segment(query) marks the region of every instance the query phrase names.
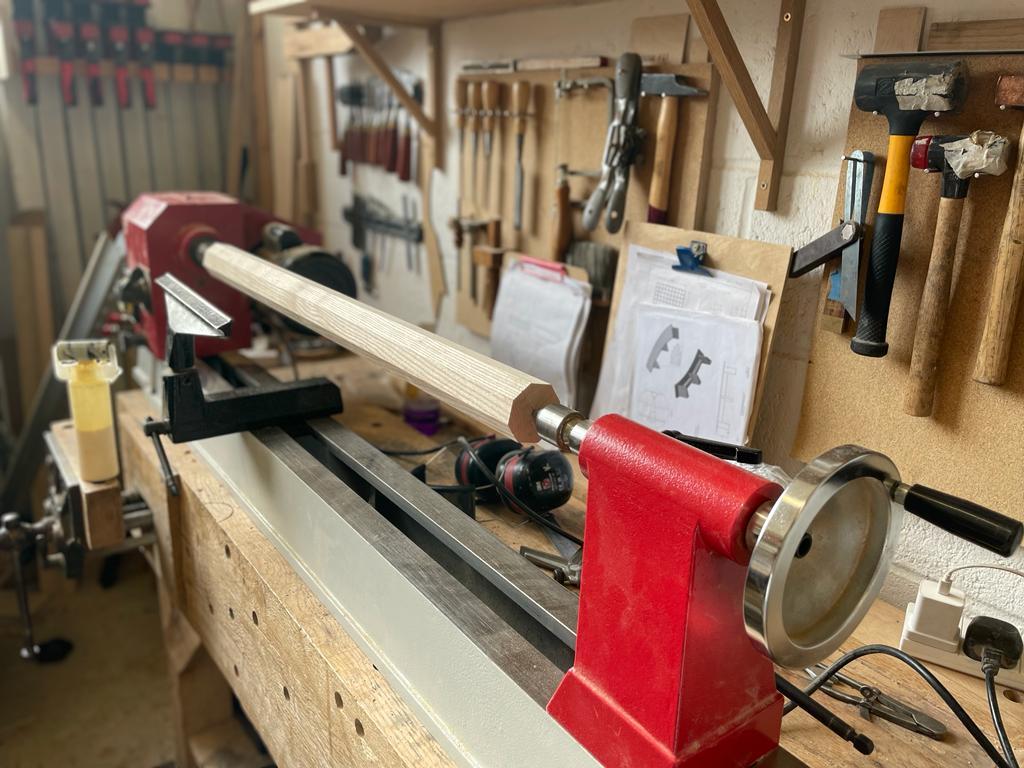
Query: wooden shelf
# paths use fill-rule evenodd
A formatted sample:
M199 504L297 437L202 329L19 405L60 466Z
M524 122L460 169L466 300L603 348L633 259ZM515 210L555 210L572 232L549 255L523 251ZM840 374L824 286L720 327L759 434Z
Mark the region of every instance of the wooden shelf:
M560 6L593 4L597 0L434 0L430 3L419 0L251 0L249 4L250 14L279 13L302 16L321 15L337 18L343 16L355 22L390 24L410 26L429 26L449 20Z

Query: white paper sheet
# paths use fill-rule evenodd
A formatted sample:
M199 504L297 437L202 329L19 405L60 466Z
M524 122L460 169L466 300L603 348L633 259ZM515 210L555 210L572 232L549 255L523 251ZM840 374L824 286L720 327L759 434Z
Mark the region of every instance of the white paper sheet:
M737 444L744 443L755 390L762 334L760 322L699 312L642 305L637 310L632 388L627 416L656 430L675 429L689 435Z
M492 357L552 384L562 403L573 408L577 393L580 346L591 308L591 285L521 260L504 272L501 279L492 320L491 339Z
M656 251L633 244L629 248L629 256L618 308L607 347L590 416L596 418L610 412L630 413L634 404L633 387L637 356L637 326L639 309L644 305L691 312L701 312L710 317L743 320L754 323L758 328L758 352L760 341L760 328L771 299L771 292L767 284L716 270L709 270L711 276L672 270L678 259L673 252ZM652 413L664 411L651 404ZM735 442L744 442L746 427L744 422L743 437ZM757 357L753 372L757 375ZM683 430L679 425L670 428Z

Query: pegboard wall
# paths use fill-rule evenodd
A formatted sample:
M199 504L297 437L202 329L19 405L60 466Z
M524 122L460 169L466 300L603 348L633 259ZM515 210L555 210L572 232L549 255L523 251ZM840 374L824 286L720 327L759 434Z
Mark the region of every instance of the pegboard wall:
M1016 452L1024 429L1024 316L1018 316L1005 385L996 387L976 382L972 378L989 297L989 287L1012 182L1024 111L998 109L994 100L996 78L1003 73L1024 74L1024 56L962 56L968 70L968 91L964 107L957 113L926 121L920 134L968 134L977 129L991 130L1006 137L1016 149L1003 176L974 179L965 203L956 256L950 307L940 357L933 416L911 417L903 411L918 312L931 251L939 200L940 174L911 170L900 258L888 326L889 354L883 358L860 357L850 350L851 327L839 335L820 322L814 336L800 426L793 450L795 457L805 461L836 444L853 443L889 454L904 473L906 480L947 489L1024 520L1024 509L1019 502L1024 476L1024 459ZM877 207L887 148L886 119L852 108L845 152L859 149L874 152L877 158L868 223ZM861 278L865 271L870 242L864 243ZM836 212L839 221L843 189L841 181ZM823 285L819 318L826 293Z

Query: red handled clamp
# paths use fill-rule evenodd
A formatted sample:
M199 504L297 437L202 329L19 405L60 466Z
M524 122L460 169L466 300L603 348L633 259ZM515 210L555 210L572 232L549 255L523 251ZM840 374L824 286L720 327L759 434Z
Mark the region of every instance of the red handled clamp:
M128 67L130 51L130 31L126 21L125 5L119 1L107 0L103 5L103 17L106 35L107 54L114 61L114 69L115 91L119 108L128 109L131 105L131 94L129 84L129 72Z
M20 50L20 71L22 79L23 94L26 102L30 105L36 105L38 100L37 79L37 46L34 7L32 0L15 0L13 8L13 17L14 27Z
M74 66L76 56L74 26L67 2L63 0L46 0L44 6L49 47L59 60L59 79L62 98L65 106L74 106L77 102Z
M151 110L156 108L156 91L153 65L155 58L155 48L156 36L154 30L146 24L146 12L149 6L149 0L131 0L128 10L128 23L132 33L133 51L134 57L138 64L138 75L142 85L143 101L146 108Z
M90 103L94 107L102 107L104 99L101 75L102 41L98 4L92 0L75 2L75 13L74 18L78 44L78 55L85 60L86 74Z

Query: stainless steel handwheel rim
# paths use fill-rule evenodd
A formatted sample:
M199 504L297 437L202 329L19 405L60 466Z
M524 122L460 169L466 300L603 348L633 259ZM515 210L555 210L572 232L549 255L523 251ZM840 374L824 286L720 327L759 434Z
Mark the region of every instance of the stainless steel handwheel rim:
M818 662L833 652L849 637L877 597L892 560L902 521L903 508L891 502L889 486L900 479L897 468L887 456L852 445L835 447L810 462L796 475L768 513L753 547L744 592L744 619L747 633L759 648L778 665L797 669Z

